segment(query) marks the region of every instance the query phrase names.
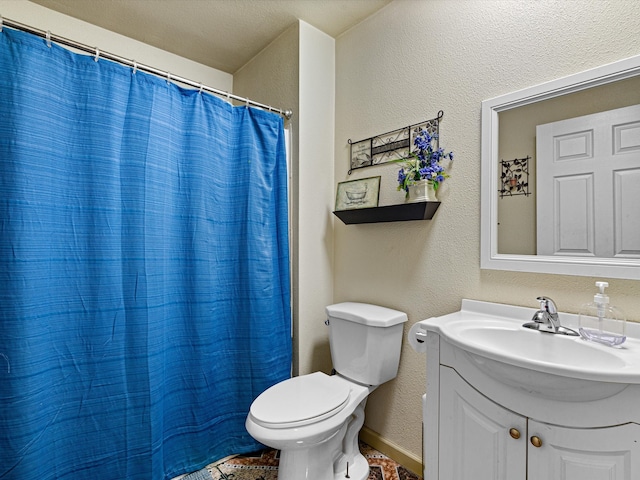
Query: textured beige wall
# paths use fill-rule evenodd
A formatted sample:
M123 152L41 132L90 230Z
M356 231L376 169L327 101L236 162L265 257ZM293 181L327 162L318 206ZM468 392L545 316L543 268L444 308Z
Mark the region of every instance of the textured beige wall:
M299 251L298 246L299 232L298 209L299 147L298 137L299 125L299 78L300 30L297 22L234 74L234 94L253 99L261 103L283 109L293 110L293 117L284 124L292 132L291 145L289 195L290 199L290 243L292 296L293 336L293 372L298 370L299 343L298 284L299 273L298 268Z
M381 204L402 202L395 185L397 167L380 166L357 171L348 177L348 139L358 140L434 117L441 108L445 112L441 128L441 145L456 152L451 178L444 183L440 197L443 202L432 221L347 226L335 221L335 301L351 300L376 303L408 312L410 325L417 321L459 309L462 297L535 307L535 297L544 293L555 299L562 310L574 311L592 298L595 278L479 270L480 222L480 101L640 53L640 2L629 0L534 1L498 0L397 0L336 40L336 136L335 161L336 181L382 174ZM425 386L425 356L412 351L405 341L398 378L373 392L367 408L366 426L420 458L421 454L421 399ZM609 293L613 301L636 320L640 320L640 283L611 279Z
M299 177L298 214L299 234L298 281L296 287L298 291L299 373L304 374L319 370L329 371L331 366L327 335L325 307L333 302L333 264L334 246L331 208L334 196L334 166L332 160L334 150L335 112L335 40L314 27L300 21L300 80Z
M234 93L248 97L264 103L292 109L294 113L290 123L293 141L291 190L292 206L291 227L294 342L294 374L304 374L319 370L330 371L331 365L324 308L333 301L333 225L330 211L333 200L333 168L335 101L335 40L307 23L300 21L284 33L234 75Z

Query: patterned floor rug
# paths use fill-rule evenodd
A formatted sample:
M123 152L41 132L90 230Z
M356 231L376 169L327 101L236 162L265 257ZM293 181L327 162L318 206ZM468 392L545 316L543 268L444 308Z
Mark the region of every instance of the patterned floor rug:
M197 472L185 476L180 480L277 480L277 475L279 459L279 454L277 450L268 449L254 454L237 456L212 464ZM369 463L370 469L368 480L421 480L421 478L366 444L360 443L360 450Z

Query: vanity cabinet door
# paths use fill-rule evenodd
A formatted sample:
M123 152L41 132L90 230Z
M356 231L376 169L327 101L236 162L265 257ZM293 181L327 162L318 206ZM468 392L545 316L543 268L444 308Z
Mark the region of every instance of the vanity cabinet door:
M577 429L544 424L529 419L529 447L528 480L627 480L640 478L640 425L632 423L613 427L588 429ZM538 439L531 442L534 437Z
M527 430L527 422L525 418L510 411L489 400L470 386L452 368L440 367L439 480L525 480L526 470Z

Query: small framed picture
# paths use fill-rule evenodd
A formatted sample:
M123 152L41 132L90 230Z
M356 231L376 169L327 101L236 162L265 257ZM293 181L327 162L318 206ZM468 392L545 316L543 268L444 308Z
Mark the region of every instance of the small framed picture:
M377 207L379 198L379 192L381 176L372 177L338 183L335 209L336 211L353 209Z

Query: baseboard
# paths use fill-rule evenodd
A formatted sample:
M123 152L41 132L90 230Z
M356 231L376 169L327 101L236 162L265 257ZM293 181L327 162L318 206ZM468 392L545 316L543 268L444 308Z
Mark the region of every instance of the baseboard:
M377 433L367 427L363 427L360 432L359 436L361 440L380 452L402 465L419 476L423 476L423 467L421 459L413 454L403 449L399 446L381 436Z

